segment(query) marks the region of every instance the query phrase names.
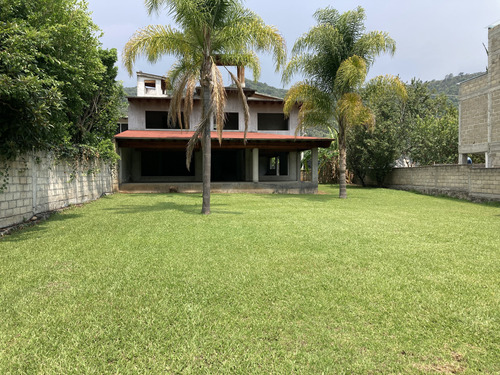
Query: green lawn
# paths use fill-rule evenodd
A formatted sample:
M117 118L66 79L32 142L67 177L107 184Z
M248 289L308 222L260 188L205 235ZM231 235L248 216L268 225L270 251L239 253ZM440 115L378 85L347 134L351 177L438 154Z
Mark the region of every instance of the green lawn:
M500 205L483 205L392 190L349 188L347 200L338 200L338 187L321 187L324 194L312 196L258 195L212 195L212 215L201 216L201 195L115 195L53 216L50 220L0 240L0 374L104 373L157 374L174 373L351 374L422 373L500 374Z

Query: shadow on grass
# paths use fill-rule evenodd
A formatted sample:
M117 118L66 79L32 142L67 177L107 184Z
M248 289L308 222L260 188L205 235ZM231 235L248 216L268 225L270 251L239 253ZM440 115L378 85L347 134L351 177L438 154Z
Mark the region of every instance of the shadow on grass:
M18 228L14 230L4 237L0 238L0 242L19 242L30 239L34 236L41 234L43 232L47 231L47 224L54 222L62 222L75 219L80 217L83 215L76 213L67 213L63 214L59 213L54 213L48 218L38 222L34 223L27 223L19 224Z
M114 207L103 209L106 211L110 211L115 213L124 215L131 214L136 214L153 212L176 211L191 215L201 215L201 199L199 202L190 204L181 204L176 202L170 201L159 202L149 205L138 204L122 205L118 205ZM212 214L235 215L242 215L242 212L220 210L219 208L228 205L211 202ZM171 198L174 196L168 196Z
M339 199L339 189L338 185L321 184L319 190L318 194L259 194L259 196L266 197L269 199L275 199L277 200L286 198L287 199L292 199L309 201L314 202L329 202L337 200L340 201L344 201ZM347 199L351 198L350 192L357 190L362 190L366 191L380 189L376 187L366 187L355 185L347 185ZM356 195L355 199L364 199L366 198L362 196ZM371 199L368 197L365 199Z
M455 197L444 194L435 194L437 195L428 194L415 190L405 190L393 189L399 191L403 191L417 195L431 198L449 201L466 204L476 205L480 205L497 208L500 208L500 201L489 201L485 200L481 201L482 200L475 201L462 198Z

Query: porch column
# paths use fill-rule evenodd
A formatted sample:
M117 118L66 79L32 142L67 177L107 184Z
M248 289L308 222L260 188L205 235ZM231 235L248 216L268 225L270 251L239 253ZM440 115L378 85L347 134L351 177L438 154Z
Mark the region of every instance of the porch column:
M312 174L312 182L316 184L318 183L318 148L314 148L311 150L312 158L311 162Z
M302 152L298 151L296 153L296 181L301 181L301 168L302 156Z
M256 183L257 182L259 182L259 152L258 148L254 148L253 150L252 148L252 181Z

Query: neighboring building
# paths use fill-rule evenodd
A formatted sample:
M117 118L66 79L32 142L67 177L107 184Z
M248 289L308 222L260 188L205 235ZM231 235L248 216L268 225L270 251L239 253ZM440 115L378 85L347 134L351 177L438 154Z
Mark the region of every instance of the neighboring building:
M485 155L485 164L487 168L500 167L500 22L489 27L488 34L488 69L486 73L473 79L460 83L459 100L459 164L466 164L468 155L481 153Z
M249 89L244 89L250 111L250 117L246 139L244 139L244 113L236 88L227 87L226 120L223 135L223 140L220 145L216 133L212 132L212 189L216 191L253 191L293 193L312 193L317 191L318 180L317 161L318 147L328 147L331 143L332 139L298 136L294 136L298 123L298 107L294 110L289 118L283 116L283 99L261 94ZM115 136L119 153L121 157L119 179L122 190L137 191L201 191L202 171L202 156L200 147L194 152L190 169L186 168L186 146L201 118L201 104L199 96L195 93L193 111L190 120L189 129L170 128L166 125L171 98L166 93L165 77L137 72L137 97L128 97L129 105L127 130ZM301 152L312 149L313 161L312 181L305 182L300 180ZM239 68L239 74L243 74Z

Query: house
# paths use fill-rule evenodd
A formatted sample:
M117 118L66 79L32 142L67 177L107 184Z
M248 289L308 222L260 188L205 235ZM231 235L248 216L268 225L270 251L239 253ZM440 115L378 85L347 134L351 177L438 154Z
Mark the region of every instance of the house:
M240 191L294 193L317 193L318 181L317 155L319 147L330 147L331 139L301 136L296 136L298 121L298 106L287 119L283 114L283 99L259 93L244 87L250 112L250 117L246 139L244 135L244 113L236 88L226 87L227 101L225 111L225 122L222 143L219 144L216 132L212 132L212 191L231 192ZM199 95L195 94L193 110L188 129L181 129L178 124L171 128L166 124L171 99L166 91L165 77L137 72L137 97L129 97L128 123L115 138L121 159L119 171L120 189L124 191L159 191L199 192L202 188L202 155L200 147L195 150L190 167L186 167L186 146L201 118L201 103ZM302 151L312 150L312 181L301 181L301 167ZM242 68L238 70L240 77Z
M500 22L488 27L488 70L483 74L470 80L461 83L459 91L459 164L466 164L468 155L473 154L485 154L485 168L500 167Z

